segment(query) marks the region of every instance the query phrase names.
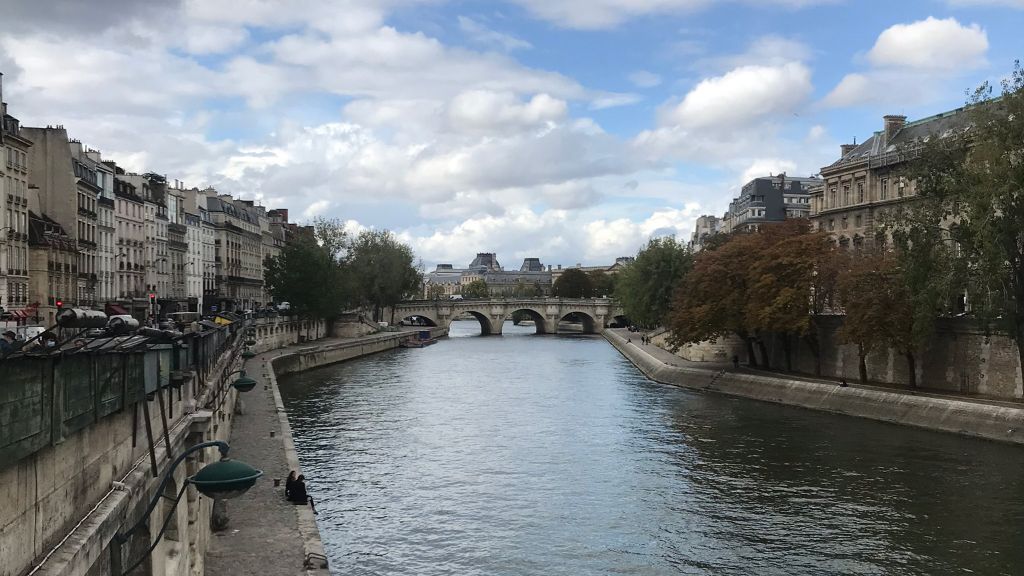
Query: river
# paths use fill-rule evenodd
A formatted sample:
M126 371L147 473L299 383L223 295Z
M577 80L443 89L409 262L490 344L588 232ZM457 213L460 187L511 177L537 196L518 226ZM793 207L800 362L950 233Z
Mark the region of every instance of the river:
M600 337L535 336L532 328L505 326L503 336L480 337L477 322L455 322L450 338L428 348L390 352L281 378L281 386L302 465L319 512L318 521L334 574L422 575L679 574L738 575L907 574L1024 574L1024 451L1013 446L711 394L701 394L652 383Z

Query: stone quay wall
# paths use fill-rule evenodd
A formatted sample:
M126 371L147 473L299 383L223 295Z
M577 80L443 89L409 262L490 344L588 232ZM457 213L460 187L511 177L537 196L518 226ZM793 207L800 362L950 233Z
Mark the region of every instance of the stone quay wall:
M1024 383L1016 344L1009 336L1000 333L987 334L965 319L942 319L938 323L934 337L927 348L916 357L917 383L924 388L1007 399L1024 399ZM818 318L822 377L842 378L855 383L859 378L858 357L856 345L841 343L837 333L842 324L842 316L827 316ZM746 364L747 349L742 340L734 336L727 336L713 342L704 342L683 346L676 354L689 361L730 363L734 353ZM888 347L870 352L866 359L869 380L878 383L905 385L909 383L907 363L903 355ZM793 372L811 375L815 373L815 357L805 340L790 339ZM765 341L772 368L785 368L785 351L781 336L773 335ZM654 343L665 346L666 334L655 338ZM755 353L760 361L760 351L755 345Z
M190 446L209 440L229 441L238 393L220 376L240 368L241 335L232 334L214 360L181 387L162 387L150 397L108 408L108 391L95 380L55 380L44 382L43 400L58 403L62 417L44 421L41 430L53 438L13 460L0 461L0 576L96 576L110 574L110 543L115 534L129 529L143 514L174 458ZM168 499L157 506L149 521L150 529L143 529L122 548L123 568L142 557L166 519L170 528L142 566L143 573L164 576L202 576L211 530L212 501L190 486L172 514ZM0 419L0 427L13 426L9 417L31 406L32 398L11 396L22 389L9 380L0 382L0 407L7 417ZM175 470L171 487L175 495L187 478L220 457L215 447L194 454ZM259 324L271 337L269 345L299 337L307 328L287 319L269 319ZM73 428L67 425L79 411L91 421ZM70 356L56 361L66 363L75 360ZM20 437L11 427L7 436ZM151 458L156 460L156 475L152 470ZM119 384L128 391L130 382ZM152 431L152 446L146 428Z
M1007 402L984 402L860 386L843 387L825 382L750 373L728 369L710 369L670 364L628 341L626 336L607 330L603 336L649 378L657 382L705 391L865 418L945 432L949 432L1024 445L1024 407Z

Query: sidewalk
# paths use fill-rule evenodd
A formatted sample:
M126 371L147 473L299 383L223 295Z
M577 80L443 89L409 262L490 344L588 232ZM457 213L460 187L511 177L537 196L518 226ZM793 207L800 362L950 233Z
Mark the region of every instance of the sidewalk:
M244 413L235 415L230 441L231 449L230 455L263 471L265 475L242 497L227 501L227 514L230 519L227 529L213 534L206 558L206 575L213 576L260 575L271 574L283 576L309 574L304 567L306 543L299 525L299 516L294 505L284 499L284 483L290 469L288 454L290 447L290 434L283 434L274 387L268 374L270 359L290 352L290 347L265 353L246 361L247 375L257 380L257 386L251 391L240 395ZM274 478L281 480L281 486L274 487Z
M711 375L718 372L754 374L765 377L806 382L832 388L839 384L839 379L820 378L803 374L753 368L741 364L737 370L731 363L711 362L696 362L687 360L653 344L641 344L642 333L631 333L624 329L608 329L625 338L629 338L631 344L666 365L695 370L705 370ZM855 380L847 380L849 388L873 390L916 396L945 399L997 406L1020 408L1024 405L1024 399L1004 399L965 394L949 391L924 388L911 389L897 385L888 385L879 383L861 384Z

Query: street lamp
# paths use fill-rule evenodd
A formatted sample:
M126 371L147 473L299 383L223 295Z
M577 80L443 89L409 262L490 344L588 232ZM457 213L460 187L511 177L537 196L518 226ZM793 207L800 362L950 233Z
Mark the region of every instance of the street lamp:
M176 458L169 468L142 517L128 531L115 533L110 548L111 576L121 576L132 571L148 558L166 532L177 505L184 494L189 484L194 484L199 492L215 500L225 500L240 496L253 486L263 472L243 462L233 460L228 457L229 445L222 441L211 441L198 444L189 448ZM164 495L164 490L171 479L176 468L189 455L199 450L217 445L221 455L221 459L204 467L193 476L187 478L185 483L173 500L173 504L155 538L142 557L129 565L126 569L122 568L122 547L137 530L148 525L148 519Z
M227 375L226 379L235 374L240 374L239 378L232 382L231 386L240 392L247 392L252 390L256 386L257 382L252 378L247 376L245 370L237 370Z

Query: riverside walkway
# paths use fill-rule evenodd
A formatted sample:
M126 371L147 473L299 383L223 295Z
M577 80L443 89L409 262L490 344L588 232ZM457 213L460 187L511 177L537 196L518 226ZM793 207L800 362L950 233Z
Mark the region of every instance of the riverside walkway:
M289 471L299 469L287 420L270 366L271 359L291 352L290 347L260 354L246 362L247 374L258 382L252 391L241 394L242 414L236 414L230 442L231 455L264 471L264 476L244 496L227 502L227 514L230 519L227 529L213 534L206 560L206 574L210 576L327 574L326 570L304 567L307 550L323 552L311 509L286 502L284 496L284 484ZM358 339L325 339L316 343L323 344L331 342ZM280 486L274 486L274 479L280 479Z

